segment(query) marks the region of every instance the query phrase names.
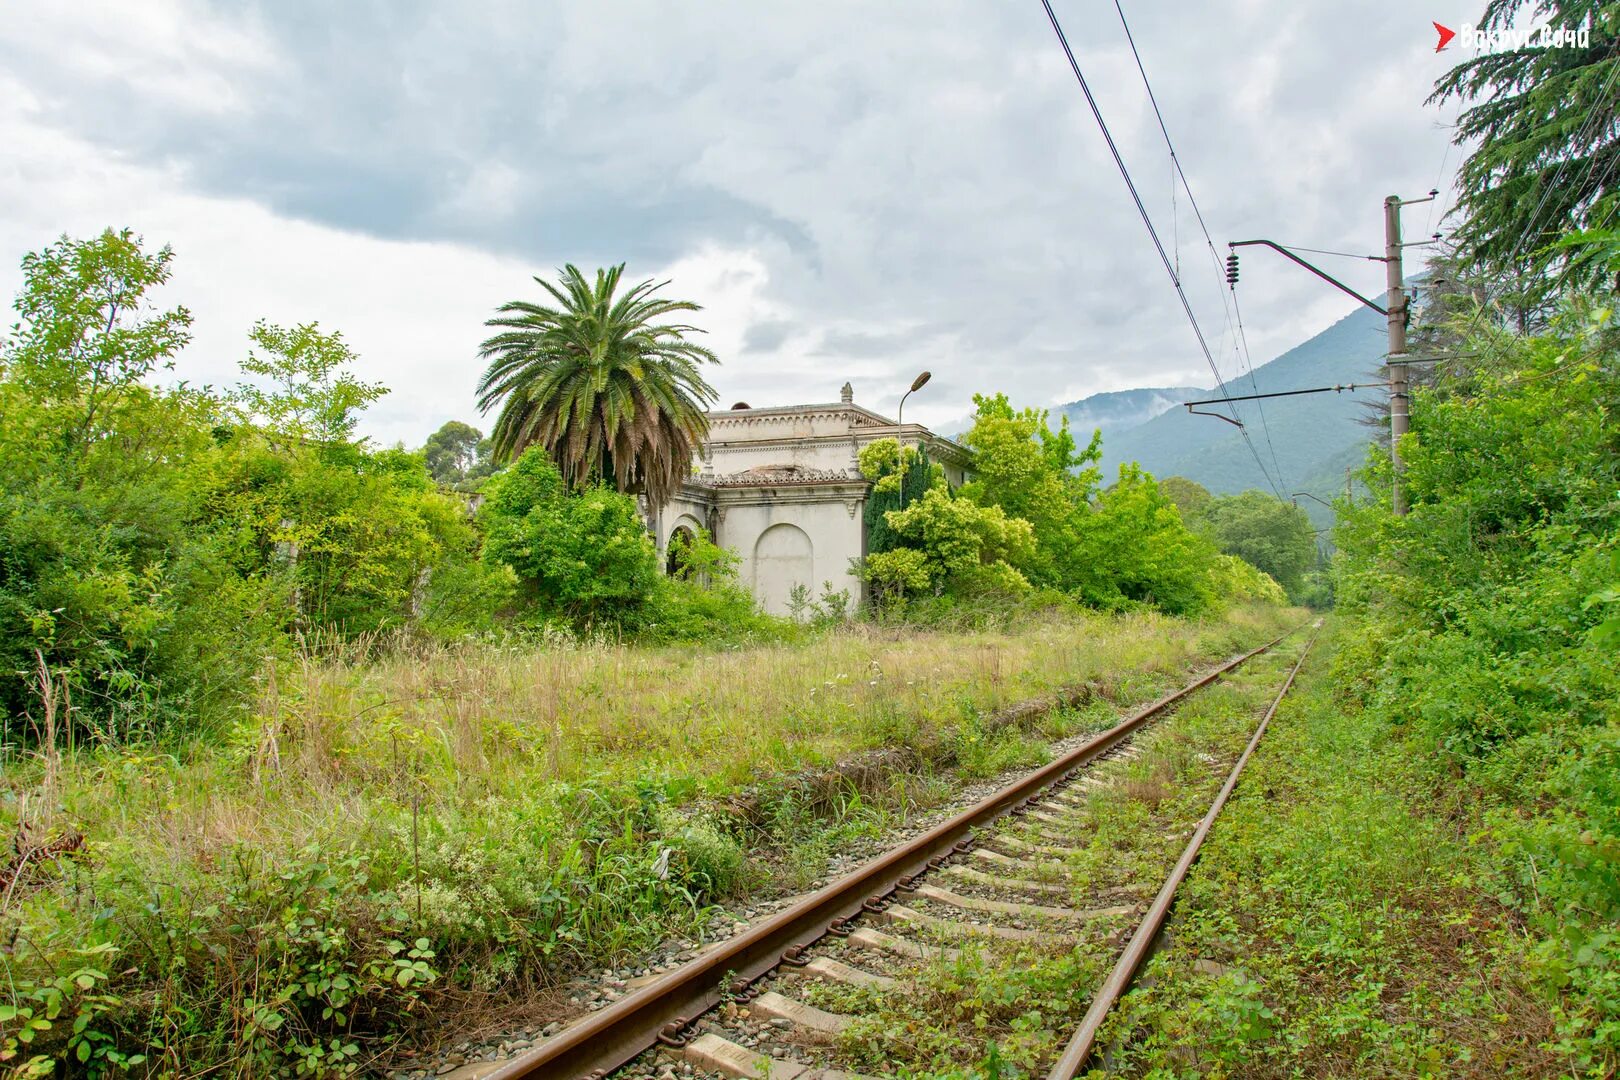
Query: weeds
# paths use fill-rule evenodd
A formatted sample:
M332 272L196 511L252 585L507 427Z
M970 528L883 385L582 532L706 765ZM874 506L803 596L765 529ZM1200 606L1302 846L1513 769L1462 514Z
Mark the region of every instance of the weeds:
M1520 926L1495 898L1502 883L1486 847L1470 842L1472 810L1459 815L1446 787L1377 716L1344 706L1328 674L1328 655L1342 638L1329 638L1303 671L1300 685L1282 707L1182 891L1164 950L1103 1031L1112 1070L1127 1075L1280 1077L1306 1075L1429 1076L1549 1075L1565 1071L1544 1047L1553 1025L1527 977L1528 958Z
M853 630L800 645L711 652L560 643L541 649L488 645L358 653L336 647L265 674L259 708L225 739L65 752L56 765L25 759L0 780L0 827L14 832L26 816L36 845L83 834L83 850L29 865L32 879L1 916L8 948L0 1037L16 1038L27 992L78 971L81 950L108 947L99 1003L85 1027L113 1053L146 1056L144 1067L166 1075L347 1075L377 1066L377 1054L428 1023L537 990L572 971L641 953L670 934L699 934L713 904L766 884L799 889L824 873L828 856L938 803L958 778L1040 759L1045 726L1102 722L1100 709L998 727L993 719L1010 703L1130 672L1143 695L1168 678L1265 634L1280 615L1236 616L1214 624L1151 617L1053 616L1010 629L959 634ZM71 1053L59 1023L35 1040L52 1057ZM49 805L38 800L48 776L56 785Z

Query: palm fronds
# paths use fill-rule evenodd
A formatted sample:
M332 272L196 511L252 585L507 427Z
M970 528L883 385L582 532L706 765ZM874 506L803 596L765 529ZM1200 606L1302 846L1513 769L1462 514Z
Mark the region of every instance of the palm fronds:
M497 330L479 349L488 364L477 390L480 410L501 407L490 438L498 460L509 460L533 444L546 448L571 486L582 487L604 479L620 490L641 492L655 508L669 501L688 472L693 454L708 432L705 410L717 397L701 373L701 364L719 362L712 351L686 338L702 330L689 324L656 322L675 313L701 311L699 304L656 296L668 282L644 281L616 296L624 265L597 271L593 284L572 264L563 267L558 284L535 278L556 304L511 301L502 305L486 325Z

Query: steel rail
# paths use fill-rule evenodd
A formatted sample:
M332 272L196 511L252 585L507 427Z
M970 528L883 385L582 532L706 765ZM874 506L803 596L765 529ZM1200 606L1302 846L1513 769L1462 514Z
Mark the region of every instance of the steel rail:
M747 986L828 933L837 933L869 905L874 905L916 876L971 848L974 831L1031 801L1075 769L1106 752L1158 714L1290 636L1292 630L1217 667L1182 688L1153 702L1113 727L939 825L876 858L791 907L558 1034L489 1075L488 1080L564 1080L603 1076L660 1042L681 1046L684 1029L730 994L746 992Z
M1155 942L1172 905L1177 891L1198 856L1200 849L1214 822L1233 791L1243 770L1288 691L1316 639L1320 626L1319 622L1223 785L1103 986L1094 998L1088 1011L1060 1057L1047 1075L1047 1080L1072 1080L1084 1066L1106 1017L1130 984Z

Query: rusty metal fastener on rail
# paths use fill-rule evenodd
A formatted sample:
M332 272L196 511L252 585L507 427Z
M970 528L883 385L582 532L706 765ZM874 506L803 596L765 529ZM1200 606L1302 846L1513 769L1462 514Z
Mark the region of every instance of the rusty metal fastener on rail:
M1204 840L1235 787L1239 777L1292 684L1316 638L1314 630L1235 765L1140 924L1132 934L1128 945L1093 1001L1081 1024L1048 1074L1047 1080L1072 1080L1086 1062L1106 1016L1127 988L1147 956L1168 914L1177 890L1195 861Z
M848 932L848 922L859 913L866 898L891 891L900 880L940 866L957 852L956 845L1063 776L1107 751L1171 705L1278 643L1287 633L1217 667L961 813L881 855L810 896L640 990L587 1017L490 1074L489 1080L574 1080L598 1069L613 1070L653 1045L673 1019L699 1016L720 1003L727 976L755 980L778 964L791 946L812 943L828 933Z

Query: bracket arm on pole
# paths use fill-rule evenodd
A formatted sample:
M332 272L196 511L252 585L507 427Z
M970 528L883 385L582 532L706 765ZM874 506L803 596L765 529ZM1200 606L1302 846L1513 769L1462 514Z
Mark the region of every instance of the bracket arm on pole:
M1247 240L1228 243L1230 248L1259 245L1271 248L1347 294L1353 297L1366 306L1387 317L1389 312L1385 307L1364 296L1324 271L1278 244L1268 240Z

